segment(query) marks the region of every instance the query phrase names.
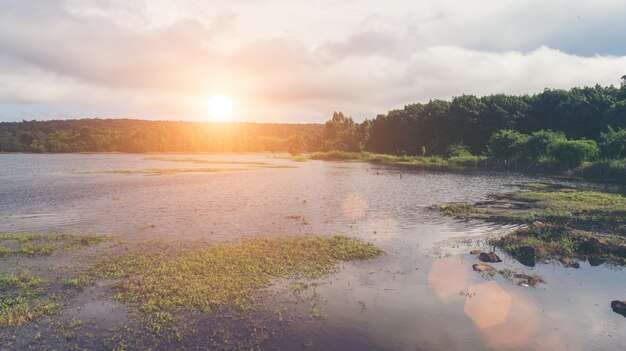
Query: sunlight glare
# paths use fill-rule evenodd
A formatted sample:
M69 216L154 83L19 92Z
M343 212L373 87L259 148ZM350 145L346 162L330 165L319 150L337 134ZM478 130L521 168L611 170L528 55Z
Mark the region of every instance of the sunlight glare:
M227 121L231 115L233 111L233 102L228 96L219 94L212 96L209 101L208 106L209 113L213 121Z

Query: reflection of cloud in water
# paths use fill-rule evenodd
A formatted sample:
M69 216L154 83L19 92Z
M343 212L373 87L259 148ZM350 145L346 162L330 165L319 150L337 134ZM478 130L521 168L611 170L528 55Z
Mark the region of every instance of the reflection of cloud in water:
M360 195L354 193L349 195L343 200L342 207L342 212L344 215L352 220L360 219L364 217L366 212L368 208L368 204L366 199Z
M430 287L443 301L448 302L460 297L459 293L466 288L471 278L472 271L464 262L461 257L456 256L452 256L436 260L431 265L428 278L428 283Z

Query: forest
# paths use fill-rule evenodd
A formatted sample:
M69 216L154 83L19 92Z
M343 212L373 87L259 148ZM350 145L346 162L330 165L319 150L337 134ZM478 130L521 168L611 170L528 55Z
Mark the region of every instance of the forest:
M535 95L509 95L499 94L480 97L472 95L463 95L449 100L433 100L426 103L415 103L359 123L340 112L335 112L330 120L326 122L322 144L324 151L359 152L405 156L441 157L472 165L550 171L573 169L585 165L585 172L600 176L609 173L625 175L624 166L626 155L626 75L620 87L595 85L591 87L565 89L547 89Z
M217 123L156 121L125 119L81 119L71 120L0 122L0 152L64 153L73 152L120 152L133 153L156 152L267 152L289 151L294 152L314 151L320 149L323 126L318 124L274 124L242 123Z

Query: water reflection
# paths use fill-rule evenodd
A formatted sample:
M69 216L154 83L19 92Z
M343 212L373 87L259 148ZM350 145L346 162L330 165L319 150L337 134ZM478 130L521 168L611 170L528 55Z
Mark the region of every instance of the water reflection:
M472 280L472 272L464 262L462 258L457 256L452 256L436 260L431 265L428 276L428 283L430 288L438 295L440 299L446 302L451 302L452 300L459 299L459 295L463 294L468 285Z
M452 244L439 252L441 259L428 254L437 243L461 237L473 239L489 233L501 231L502 227L451 220L425 209L430 205L455 201L481 201L492 193L515 190L515 183L538 180L515 174L453 174L403 171L402 179L395 168L354 163L313 162L297 163L261 155L193 155L194 158L293 165L298 168L271 168L245 172L156 176L105 174L69 174L65 170L122 169L177 167L181 165L145 160L143 155L0 155L0 231L67 230L116 234L128 240L232 240L254 236L275 236L343 233L373 242L385 250L388 255L371 262L346 263L341 271L316 287L316 291L323 299L327 320L298 320L284 332L286 344L275 345L274 349L316 349L321 350L510 349L626 349L625 319L610 309L609 300L626 299L626 272L591 266L583 262L580 270L565 270L559 265L539 265L529 269L505 257L502 266L542 275L548 283L536 289L523 288L496 275L491 282L471 270L476 257L462 254L475 247Z

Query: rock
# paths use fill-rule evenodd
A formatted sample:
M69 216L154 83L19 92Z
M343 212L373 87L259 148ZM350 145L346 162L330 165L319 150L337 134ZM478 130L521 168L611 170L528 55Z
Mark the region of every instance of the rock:
M527 283L528 285L533 287L544 281L539 277L535 276L529 276L525 274L515 274L515 276L513 277L523 280L523 282Z
M484 262L489 262L493 263L497 262L501 262L501 260L494 252L484 253L486 252L481 252L479 255L478 259Z
M474 255L478 255L481 251L480 249L473 249L475 250L471 250L470 253L470 254Z
M614 312L623 315L625 318L626 316L626 301L623 301L615 300L611 302L611 307Z
M495 268L489 265L485 264L474 264L472 267L474 271L481 272L481 273L483 272L494 271L495 269Z
M514 254L515 258L519 261L526 266L534 267L535 266L536 258L536 250L534 247L530 246L522 246L517 249Z
M583 252L591 254L599 254L604 253L609 251L609 245L607 241L603 239L599 239L594 237L592 237L581 243L580 247Z
M614 247L613 251L612 253L617 256L624 258L626 258L626 244L621 244L618 246Z
M591 266L599 266L605 263L605 260L600 257L592 255L587 258L587 260Z
M580 266L578 262L570 258L565 257L561 257L559 260L563 265L564 267L569 268L580 268Z

